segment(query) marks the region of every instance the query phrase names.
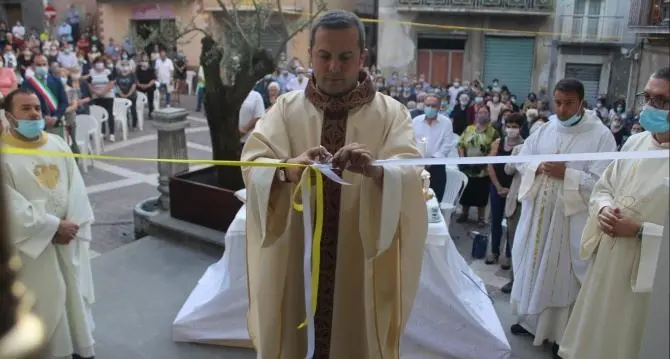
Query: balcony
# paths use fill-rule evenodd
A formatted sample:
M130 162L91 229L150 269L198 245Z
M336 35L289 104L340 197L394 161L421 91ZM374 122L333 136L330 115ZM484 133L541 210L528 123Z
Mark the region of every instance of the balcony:
M624 33L626 24L624 16L577 15L564 15L560 17L559 27L559 31L557 35L559 41L566 43L599 44L621 44L624 39Z
M631 32L639 34L670 34L670 0L632 0L630 8L630 13L628 25Z
M429 12L433 13L480 14L521 15L530 15L549 16L554 13L554 0L397 0L397 11L402 12Z

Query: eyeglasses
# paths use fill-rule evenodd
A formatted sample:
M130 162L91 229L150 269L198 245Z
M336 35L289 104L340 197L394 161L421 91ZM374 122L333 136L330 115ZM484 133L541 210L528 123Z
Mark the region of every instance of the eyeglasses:
M670 99L666 98L662 96L652 96L646 92L642 92L637 94L635 99L637 104L641 107L647 105L659 109L663 109L667 110L670 109Z

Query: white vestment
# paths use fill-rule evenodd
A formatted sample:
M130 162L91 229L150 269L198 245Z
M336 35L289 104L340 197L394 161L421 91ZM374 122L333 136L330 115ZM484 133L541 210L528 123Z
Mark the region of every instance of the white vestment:
M588 264L578 257L581 236L588 214L588 203L591 192L597 180L610 162L606 161L583 161L566 163L565 179L556 179L543 174L535 175L540 163L529 163L517 166L522 178L518 197L522 204L519 223L515 234L512 258L515 280L511 295L513 311L519 316L519 324L535 335L534 344L541 345L545 339L558 343L562 336ZM544 155L576 153L615 152L617 147L613 135L592 112L587 110L582 120L574 126L564 127L555 116L531 135L524 143L520 155Z
M664 182L669 172L669 158L656 159L617 160L608 167L596 185L591 198L590 213L581 241L581 258L593 258L561 343L559 354L564 359L628 359L637 358L642 340L651 292L663 235L663 227L668 215L668 189ZM598 224L598 214L605 205L620 209L622 215L643 225L642 240L635 238L611 237L602 232ZM664 150L654 141L651 133L644 132L629 138L621 151L641 151Z
M88 358L94 355L93 322L89 307L94 298L89 252L93 214L87 195L85 185L75 161L72 157L58 157L43 155L5 154L3 158L3 171L10 212L10 232L23 264L19 273L19 279L36 298L34 310L43 322L52 357L69 359L73 353ZM8 134L2 140L4 148L26 148L70 154L70 149L61 137L43 132L41 140L27 142ZM61 219L66 219L78 225L79 229L76 239L67 245L53 245L52 240L58 229Z

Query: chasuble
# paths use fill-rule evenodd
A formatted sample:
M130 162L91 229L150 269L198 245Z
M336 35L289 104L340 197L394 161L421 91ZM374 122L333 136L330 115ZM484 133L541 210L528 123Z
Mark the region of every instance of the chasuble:
M561 342L560 354L563 359L628 359L637 357L640 347L664 229L669 210L668 189L664 181L670 172L669 157L660 159L616 160L607 168L593 190L590 202L590 214L581 239L580 256L584 259L592 259L583 285ZM598 225L598 214L604 206L619 208L623 215L643 224L642 238L611 237L603 232ZM628 138L621 151L668 151L668 147L663 148L653 138L651 132L644 132Z
M389 166L384 168L383 187L366 177L346 171L340 174L349 185L340 185L324 177L324 225L321 248L320 278L315 319L315 359L398 358L400 339L417 291L427 229L427 217L419 169L412 166ZM303 271L303 231L302 214L294 210L291 204L294 185L274 182L276 168L246 167L243 171L247 192L247 258L250 307L248 321L249 333L260 358L304 359L307 346L306 329L296 329L305 318ZM306 90L284 94L261 120L247 141L242 154L242 161L276 162L295 157L311 148L322 145L332 154L349 142L366 144L376 159L420 158L408 112L402 104L374 90L372 82L363 74L356 90L340 98L332 98L322 93L310 82Z
M90 259L91 226L94 218L83 179L73 157L57 157L39 154L5 154L3 158L4 185L6 189L10 211L10 232L23 264L19 273L19 279L37 299L33 310L44 323L46 336L54 357L70 356L74 353L87 357L94 355L93 325L90 307L94 300L93 286ZM59 136L43 132L39 140L27 142L9 133L2 137L2 145L6 148L33 149L63 153L71 153L67 144ZM80 226L77 237L67 245L54 245L52 240L58 229L61 219L66 219Z

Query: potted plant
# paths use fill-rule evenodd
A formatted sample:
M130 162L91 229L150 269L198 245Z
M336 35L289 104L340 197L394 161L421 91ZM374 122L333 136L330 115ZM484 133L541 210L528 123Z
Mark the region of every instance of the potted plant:
M204 107L211 140L213 160L240 160L241 149L238 115L241 105L254 86L266 75L274 72L286 45L295 35L305 30L326 7L322 0L314 6L310 5L311 15L305 17L297 13L286 13L282 7L282 0L270 1L252 1L252 8L240 10L234 2L230 5L224 4L223 0L217 0L221 15L218 19L221 25L222 35L217 37L207 28L198 27L193 23L180 29L174 25L161 26L152 32L155 39L145 36L143 42L162 41L168 43L165 39L171 36L176 41L190 33L197 32L202 33L200 62L205 73L205 90ZM170 209L172 217L216 230L226 231L242 204L234 196L235 192L244 187L240 168L228 166L213 166L173 176L170 182ZM273 21L279 21L281 32L279 36L281 47L272 53L261 45L262 34L271 28Z

